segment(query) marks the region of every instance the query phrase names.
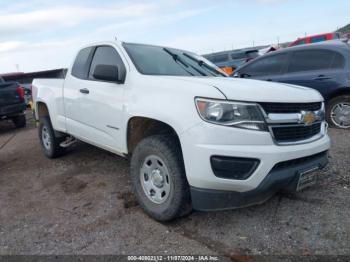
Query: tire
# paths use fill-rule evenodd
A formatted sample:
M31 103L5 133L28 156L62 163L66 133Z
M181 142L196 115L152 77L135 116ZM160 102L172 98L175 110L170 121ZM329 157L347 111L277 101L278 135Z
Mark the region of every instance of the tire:
M14 124L16 127L17 128L22 128L26 126L26 116L23 114L19 115L18 115L12 118L12 120Z
M132 155L130 172L135 195L140 205L147 214L156 220L163 222L172 220L190 213L192 209L191 204L189 186L186 177L182 156L181 149L176 139L170 136L162 135L155 135L144 139L137 145ZM163 181L163 187L158 188L159 184ZM154 191L163 192L159 195ZM152 189L154 194L152 197Z
M326 106L326 119L328 123L331 127L341 128L342 129L346 129L350 128L350 96L348 95L344 95L333 98L329 101ZM339 116L337 117L337 113L338 111L338 116L340 113L340 119ZM338 108L343 108L341 109Z
M65 137L61 137L59 138L55 136L55 132L53 128L49 117L45 116L40 118L39 131L39 139L45 154L48 158L56 158L63 155L65 152L65 148L59 146L62 141L64 141Z

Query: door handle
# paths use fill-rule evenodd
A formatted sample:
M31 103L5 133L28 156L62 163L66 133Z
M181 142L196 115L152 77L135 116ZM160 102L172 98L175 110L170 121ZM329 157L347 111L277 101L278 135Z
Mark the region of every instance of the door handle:
M331 79L331 78L324 75L320 75L312 79L315 80L320 81L327 80Z
M79 91L84 94L89 94L89 90L86 88L82 88L84 89L80 89Z

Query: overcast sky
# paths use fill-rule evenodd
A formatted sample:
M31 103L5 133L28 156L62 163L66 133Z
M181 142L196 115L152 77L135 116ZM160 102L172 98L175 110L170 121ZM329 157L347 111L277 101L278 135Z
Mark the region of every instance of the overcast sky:
M69 66L74 55L81 45L94 41L111 40L116 37L123 41L139 42L171 46L194 51L200 54L249 46L264 44L276 44L278 36L281 42L290 41L306 34L313 34L331 31L350 23L350 1L338 0L327 1L311 0L247 0L243 1L235 0L153 0L148 1L136 0L131 1L103 0L62 0L58 1L40 0L0 0L0 73L17 71L17 67L24 72L65 67Z

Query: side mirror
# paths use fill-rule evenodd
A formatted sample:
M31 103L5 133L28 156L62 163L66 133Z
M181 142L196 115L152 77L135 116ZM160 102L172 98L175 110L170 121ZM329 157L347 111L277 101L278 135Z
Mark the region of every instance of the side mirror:
M93 77L98 80L108 81L113 82L121 82L121 79L119 78L118 67L113 65L109 65L98 64L95 68L93 73Z

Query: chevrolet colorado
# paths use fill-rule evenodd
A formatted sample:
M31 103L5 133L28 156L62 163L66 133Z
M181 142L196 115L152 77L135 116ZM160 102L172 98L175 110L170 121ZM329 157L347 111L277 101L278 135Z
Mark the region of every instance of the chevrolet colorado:
M26 123L26 119L24 113L26 106L24 94L24 89L14 82L5 82L1 76L0 79L0 120L4 120L8 119L12 120L12 121L17 128L25 127Z
M36 117L40 121L39 136L44 153L50 158L61 156L67 147L77 140L81 140L124 157L130 157L130 174L135 194L141 206L147 214L159 221L167 221L186 214L193 210L219 210L243 207L263 202L280 190L297 191L315 184L319 169L328 163L328 151L330 143L324 118L323 98L317 91L303 87L250 80L229 78L208 60L193 53L171 48L113 41L89 45L80 50L66 76L60 79L41 79L33 81L33 95Z

